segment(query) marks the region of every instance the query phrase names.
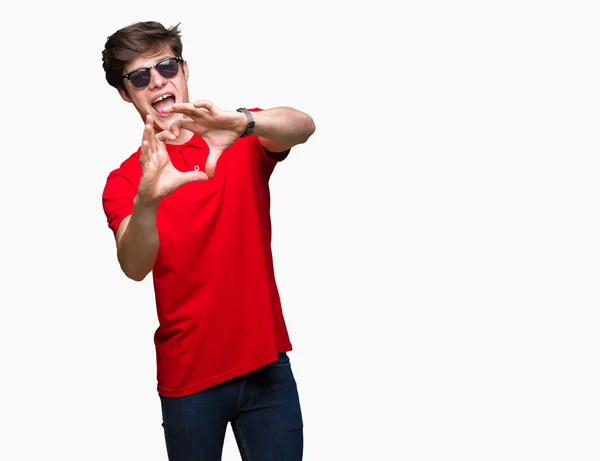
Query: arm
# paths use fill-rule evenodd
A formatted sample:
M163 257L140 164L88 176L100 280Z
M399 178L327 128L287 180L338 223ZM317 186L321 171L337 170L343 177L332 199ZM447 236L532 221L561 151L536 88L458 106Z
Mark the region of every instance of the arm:
M160 201L179 187L189 182L209 180L206 174L198 171L182 172L176 169L172 164L165 144L165 140L174 140L175 136L167 130L155 135L152 118L147 116L140 154L140 162L142 173L137 193L133 201L134 205L131 215L123 219L116 233L117 255L121 267L124 273L130 278L137 281L142 281L153 268L159 248L159 240L156 224L156 217Z
M258 136L262 145L267 151L274 152L282 152L287 150L296 145L305 143L314 132L315 126L313 119L307 114L290 107L278 107L255 112L251 112L255 121L254 134ZM242 132L247 123L245 116L244 115Z
M205 169L208 177L213 177L216 169L217 162L222 152L233 144L246 129L248 121L243 113L235 111L223 111L211 102L201 100L193 103L175 103L164 112L175 112L186 116L175 121L171 124L170 129L174 136L179 137L181 128L191 131L205 140L210 150ZM266 150L274 153L283 152L298 144L306 142L315 130L315 124L310 116L290 107L279 107L252 112L255 123L254 132Z
M144 204L139 202L136 197L134 204L134 209L132 214L124 219L119 226L116 237L117 245L117 255L119 263L126 276L135 281L142 281L151 270L155 261L159 246L159 240L156 228L156 216L158 204Z

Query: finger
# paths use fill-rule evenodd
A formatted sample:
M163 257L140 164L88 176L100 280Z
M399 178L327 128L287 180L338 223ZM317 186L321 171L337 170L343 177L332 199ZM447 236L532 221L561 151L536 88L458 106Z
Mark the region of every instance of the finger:
M205 132L207 128L204 123L203 125L199 119L195 120L192 118L184 115L184 117L177 121L177 126L183 129L195 132L198 134Z
M190 120L182 120L180 124L180 127L183 129L191 131L194 131L195 124L194 121Z
M195 109L192 103L173 103L170 109L176 112L195 112Z
M159 133L154 137L155 141L156 147L151 153L153 159L159 158L158 157L162 151L163 153L166 149L165 141L164 139L164 135L160 134L163 132Z
M145 118L145 125L153 128L154 124L154 121L151 115L147 114Z
M195 182L208 181L209 179L207 175L203 172L199 171L194 171L184 172L178 171L178 175L176 180L174 190L186 184L191 182Z
M148 159L148 155L149 145L148 141L144 139L142 142L141 148L141 152L140 161L142 162L146 162Z
M200 100L195 102L194 101L193 106L196 108L203 108L207 110L211 113L215 113L217 108L212 102L204 100Z
M218 158L220 157L221 153L220 151L211 151L207 158L205 166L205 170L208 177L210 178L214 177L214 176L216 169Z
M177 103L172 106L173 112L179 113L190 117L197 118L211 114L209 110L205 108L195 108L192 104L186 103Z
M185 184L189 182L193 182L208 181L209 179L208 175L205 173L201 171L190 171L188 172L182 172L180 176L182 183L182 185Z
M149 140L150 151L151 153L155 153L158 149L156 136L153 124L150 124L149 127L150 132L149 135Z
M148 154L150 144L151 130L151 126L147 124L146 124L144 128L142 143L141 153L145 158Z
M156 136L157 141L164 144L167 141L174 141L178 136L179 135L175 135L172 131L168 130L164 130L159 133Z
M148 154L148 152L152 152L156 151L156 144L154 128L154 123L153 119L151 115L147 114L145 118L145 125L144 138L142 138L148 142L149 149L145 152Z
M175 121L170 125L169 130L173 133L176 138L178 138L180 135L181 134L180 129L182 125L182 121L183 120L179 119Z

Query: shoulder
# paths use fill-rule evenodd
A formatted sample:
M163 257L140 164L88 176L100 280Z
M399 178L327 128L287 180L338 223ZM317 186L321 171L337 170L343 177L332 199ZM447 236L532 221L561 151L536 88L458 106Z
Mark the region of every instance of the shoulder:
M111 171L108 176L109 178L113 175L119 174L124 175L134 174L141 173L141 169L139 160L140 156L140 150L138 147L138 150L132 154L126 159L116 168Z
M139 160L140 153L139 149L126 159L116 168L109 172L106 181L105 190L110 188L116 180L124 179L133 184L139 183L139 179L141 176L141 168Z

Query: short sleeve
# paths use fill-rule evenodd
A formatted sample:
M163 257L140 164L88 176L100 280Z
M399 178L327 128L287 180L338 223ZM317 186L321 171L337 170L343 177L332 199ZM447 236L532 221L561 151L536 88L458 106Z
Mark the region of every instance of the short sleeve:
M102 204L107 220L108 226L113 232L115 236L120 225L124 218L132 214L134 199L137 192L137 187L133 184L132 179L127 176L122 168L112 171L109 175L102 196Z
M261 161L266 172L270 175L273 171L277 163L278 163L286 159L290 152L290 148L282 152L271 152L265 149L260 142L259 137L255 136L252 136L255 147L260 153ZM260 108L252 108L247 110L251 112L257 112L263 110Z

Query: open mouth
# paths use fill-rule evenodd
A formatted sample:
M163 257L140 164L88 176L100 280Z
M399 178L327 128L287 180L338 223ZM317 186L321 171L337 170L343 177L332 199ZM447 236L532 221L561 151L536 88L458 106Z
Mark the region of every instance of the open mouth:
M172 115L170 114L165 114L165 110L170 108L175 102L175 98L173 94L165 94L150 102L155 111L161 114L166 115Z

